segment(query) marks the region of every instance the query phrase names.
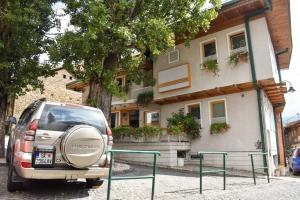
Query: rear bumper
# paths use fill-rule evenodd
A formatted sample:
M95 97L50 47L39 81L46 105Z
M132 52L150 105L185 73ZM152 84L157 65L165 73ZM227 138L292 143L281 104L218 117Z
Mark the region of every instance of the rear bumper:
M20 167L17 171L20 176L24 178L31 179L68 179L91 178L99 178L104 179L102 178L107 178L109 173L109 168L101 168L97 167L93 168L79 170L75 169L54 169L56 168L51 169L47 168L43 169L39 168L40 169L34 168L26 168Z

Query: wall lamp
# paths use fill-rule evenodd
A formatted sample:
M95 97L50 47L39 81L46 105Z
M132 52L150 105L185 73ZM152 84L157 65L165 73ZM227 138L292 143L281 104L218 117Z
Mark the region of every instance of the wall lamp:
M289 83L290 87L289 86L288 92L292 93L296 91L292 85L290 81L285 80L283 81Z

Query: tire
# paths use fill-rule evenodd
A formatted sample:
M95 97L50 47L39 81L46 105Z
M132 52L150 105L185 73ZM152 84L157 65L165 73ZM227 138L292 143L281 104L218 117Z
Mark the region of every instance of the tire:
M98 178L96 179L86 179L86 187L88 188L99 187L103 185L104 181L105 180L101 180Z
M10 160L8 169L7 186L7 190L10 192L16 192L14 191L21 190L23 187L23 182L17 179L21 179L20 178L15 171L13 164L13 156L11 153L9 161Z

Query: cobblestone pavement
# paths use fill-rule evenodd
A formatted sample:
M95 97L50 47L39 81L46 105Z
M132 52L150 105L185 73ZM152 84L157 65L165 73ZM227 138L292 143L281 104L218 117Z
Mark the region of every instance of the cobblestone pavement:
M181 173L161 168L158 172L155 198L162 200L181 200L185 199L190 200L198 199L209 200L236 200L240 199L267 200L300 200L300 177L275 178L271 179L271 183L269 185L266 179L259 178L255 187L252 178L228 177L227 182L227 190L222 190L222 177L216 176L206 176L203 180L204 187L202 196L199 193L199 179L197 174L187 173ZM83 181L79 182L56 182L42 181L26 184L25 190L12 193L7 192L6 187L6 179L7 167L0 165L0 199L48 200L53 199L77 199L106 200L107 181L102 187L95 189L86 189ZM111 199L118 200L143 200L150 199L151 193L151 180L124 180L122 181L113 181L112 186ZM126 174L121 174L126 176L135 175L147 175L151 174L151 168L143 167L136 167Z

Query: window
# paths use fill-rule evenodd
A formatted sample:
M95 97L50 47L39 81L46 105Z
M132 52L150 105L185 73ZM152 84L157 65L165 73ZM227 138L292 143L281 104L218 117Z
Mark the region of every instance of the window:
M129 111L129 126L136 128L139 127L139 110L135 110L133 111Z
M177 49L172 51L171 51L168 53L168 57L169 63L173 63L179 61L179 50Z
M203 58L203 62L207 61L208 60L212 60L217 59L216 43L214 39L213 41L205 42L202 44Z
M115 112L111 113L111 128L115 128L115 127L119 126L120 122L120 112Z
M118 86L123 87L125 86L125 76L121 76L116 78L116 83L117 81Z
M187 105L186 108L186 113L191 114L201 125L201 111L200 104L190 104L192 105Z
M66 75L64 73L63 76L64 80L66 77Z
M160 126L160 112L158 111L149 111L145 112L145 124L147 125L156 126Z
M246 42L245 33L243 32L236 34L230 36L230 50L233 52L243 51L246 50L247 46L246 48Z
M99 110L86 109L79 107L73 106L49 105L45 105L44 109L41 115L38 126L39 129L53 131L65 131L71 127L76 125L85 124L93 126L99 129L104 132L106 127L103 114Z
M219 100L221 101L215 101L210 103L211 111L211 123L221 123L226 122L226 110L225 101L223 100Z

